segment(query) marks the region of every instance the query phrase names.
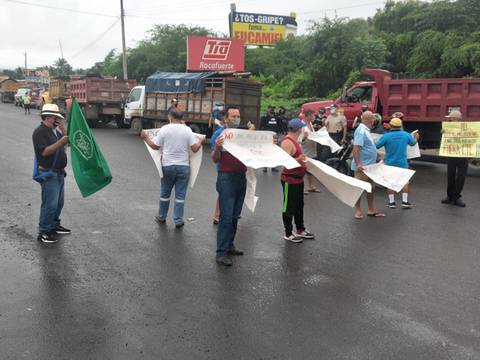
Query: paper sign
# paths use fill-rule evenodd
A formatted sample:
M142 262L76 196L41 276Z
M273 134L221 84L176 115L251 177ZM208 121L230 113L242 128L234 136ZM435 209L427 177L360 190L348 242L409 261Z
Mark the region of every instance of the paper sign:
M407 145L407 159L409 159L420 158L421 156L420 150L418 142L413 146ZM382 134L371 133L372 137L375 142L377 142L382 136ZM378 149L377 148L377 153L381 155L383 157L385 157L385 148L383 147Z
M443 122L442 125L443 133L441 142L439 155L446 157L480 158L480 122Z
M371 184L367 182L345 175L341 173L329 166L319 161L309 158L306 163L308 171L312 174L334 195L341 201L351 207L353 207L364 191L371 192L372 188Z
M190 150L190 169L189 184L190 188L193 188L201 166L203 150L201 146L200 149L195 153ZM157 150L153 150L146 142L144 142L156 166L160 176L160 178L163 178L163 174L161 161L162 155L162 149ZM144 130L147 134L150 139L154 138L160 130L162 128L158 128L154 129L150 129ZM204 140L205 135L195 133L196 138Z
M330 136L326 128L324 127L323 127L317 131L310 134L308 138L310 140L318 143L322 145L330 147L332 153L335 153L341 149L342 147L335 142Z
M371 164L373 165L364 166L364 173L371 179L376 183L389 189L393 190L397 192L401 191L404 186L409 182L410 178L414 175L415 171L408 169L385 165L382 161L381 163Z
M286 152L278 146L274 144L274 137L275 133L270 131L255 131L239 129L225 129L222 134L224 138L223 148L244 164L247 168L247 190L244 202L249 210L254 211L258 198L255 194L256 184L256 176L254 170L258 168L283 166L289 169L295 168L301 165Z

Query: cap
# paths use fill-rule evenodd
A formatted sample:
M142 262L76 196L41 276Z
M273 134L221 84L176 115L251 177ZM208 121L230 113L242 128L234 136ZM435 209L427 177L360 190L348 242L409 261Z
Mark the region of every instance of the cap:
M306 125L303 121L298 118L294 118L288 122L288 128L287 126L288 131L293 132L294 132L306 126Z
M61 114L57 105L55 104L44 104L41 111L41 116L51 115L59 118L64 119L63 115Z
M392 114L392 118L399 118L401 120L403 119L404 115L402 112L396 112Z
M394 117L396 118L391 119L390 121L390 125L393 127L400 127L402 126L402 122L401 119Z
M456 118L461 119L462 117L462 115L460 111L458 110L451 110L449 114L446 116L444 117L449 118Z
M176 104L177 100L176 97L175 99L174 97L171 101L171 102L175 102Z

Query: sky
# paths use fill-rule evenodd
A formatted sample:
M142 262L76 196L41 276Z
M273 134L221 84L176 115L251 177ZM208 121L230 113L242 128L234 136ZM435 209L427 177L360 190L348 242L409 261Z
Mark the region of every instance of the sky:
M24 55L26 51L28 69L51 64L61 56L61 49L65 59L75 68L86 68L103 59L112 48L121 49L120 0L0 0L0 32L2 36L0 43L0 69L11 69L24 66ZM331 18L336 16L353 18L373 16L378 8L382 8L385 1L363 0L298 0L294 1L274 0L183 0L170 1L159 0L124 0L126 41L128 47L134 47L137 42L146 38L148 30L156 24L180 24L197 25L209 28L217 32L228 34L228 15L231 3L235 2L237 11L279 15L288 15L292 12L297 12L298 34L305 33L313 20L318 20L326 15Z

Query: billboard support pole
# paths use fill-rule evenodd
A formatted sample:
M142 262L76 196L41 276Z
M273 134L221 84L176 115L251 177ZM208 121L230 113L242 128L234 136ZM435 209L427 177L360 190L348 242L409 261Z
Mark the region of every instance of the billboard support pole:
M229 19L229 24L230 38L233 38L233 31L232 26L234 13L236 12L236 5L235 3L231 3L230 6L231 12L230 10Z

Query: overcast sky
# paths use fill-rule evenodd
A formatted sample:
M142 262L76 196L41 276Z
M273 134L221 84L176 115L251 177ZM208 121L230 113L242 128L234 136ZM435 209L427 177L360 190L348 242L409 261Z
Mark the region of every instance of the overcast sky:
M120 0L0 0L0 69L24 66L23 52L27 51L28 68L52 64L60 55L60 40L64 56L74 68L84 68L92 66L94 62L102 60L111 48L121 49ZM227 34L228 30L228 16L231 0L124 0L127 46L131 47L146 37L146 33L155 24L180 24L199 25ZM298 33L304 33L308 27L310 20L320 19L324 16L361 17L373 16L377 8L383 7L384 1L364 0L297 0L293 1L275 0L242 0L236 2L237 11L283 15L289 15L292 11L297 13Z

